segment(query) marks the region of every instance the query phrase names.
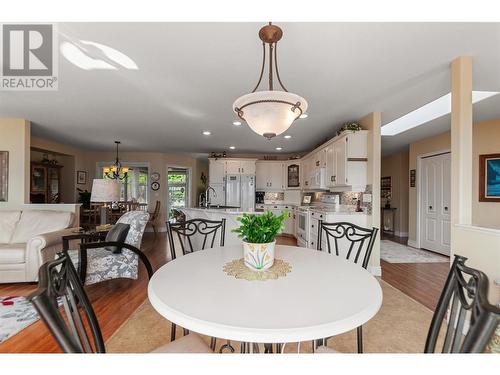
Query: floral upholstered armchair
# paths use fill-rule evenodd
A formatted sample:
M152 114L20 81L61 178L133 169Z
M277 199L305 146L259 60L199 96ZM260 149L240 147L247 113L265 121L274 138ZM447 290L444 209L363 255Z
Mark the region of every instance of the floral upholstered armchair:
M150 262L140 248L144 231L149 218L149 213L142 211L130 211L120 217L117 223L127 224L130 226L124 242L105 242L107 241L91 242L97 238L90 239L88 235L81 235L67 236L63 244L63 251L67 251L80 277L83 284L88 285L116 278L124 278L137 279L139 259L143 262L147 270L149 279L152 275L152 268ZM80 250L69 250L69 240L81 239ZM109 250L109 246L115 246L121 248L121 251L117 253Z

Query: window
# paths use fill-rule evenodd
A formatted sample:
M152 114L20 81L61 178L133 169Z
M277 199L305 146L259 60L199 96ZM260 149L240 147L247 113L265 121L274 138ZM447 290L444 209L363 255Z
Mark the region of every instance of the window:
M179 208L186 207L188 206L189 198L189 171L184 168L168 168L168 174L167 178L168 186L168 216L169 220L175 218L175 210Z
M149 168L145 166L134 165L132 162L128 164L124 163L123 167L128 167L129 171L126 179L118 180L121 185L120 201L129 201L133 200L139 203L148 203L148 190ZM100 175L105 179L110 179L105 176L103 169L106 166L111 165L111 163L99 162L98 167L100 171ZM127 184L127 189L125 189L125 184Z

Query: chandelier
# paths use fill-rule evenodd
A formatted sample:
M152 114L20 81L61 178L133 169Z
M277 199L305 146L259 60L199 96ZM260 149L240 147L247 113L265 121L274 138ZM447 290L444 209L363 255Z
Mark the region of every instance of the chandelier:
M306 100L298 95L289 92L284 86L279 75L277 59L277 43L282 37L283 33L282 29L270 23L259 30L259 37L262 41L263 51L263 56L262 65L258 82L252 92L238 98L233 104L233 108L239 117L247 123L252 130L258 134L270 139L286 131L296 119L300 117L307 109L308 105ZM269 82L268 90L264 91L256 91L262 80L266 63L266 44L268 45L269 55L269 66L268 70ZM274 91L273 71L275 71L277 80L283 91Z
M116 156L115 163L111 166L103 168L103 170L105 177L115 180L122 180L126 179L128 175L129 169L128 167L122 167L122 166L119 159L119 155L118 148L121 143L120 141L115 141L116 147Z

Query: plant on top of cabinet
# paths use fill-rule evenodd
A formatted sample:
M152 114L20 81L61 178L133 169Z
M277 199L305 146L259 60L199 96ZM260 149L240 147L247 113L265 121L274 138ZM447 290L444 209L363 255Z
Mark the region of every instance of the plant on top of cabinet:
M358 132L356 131L362 130L362 128L360 124L356 122L347 122L338 130L337 131L337 135L339 135L347 131Z

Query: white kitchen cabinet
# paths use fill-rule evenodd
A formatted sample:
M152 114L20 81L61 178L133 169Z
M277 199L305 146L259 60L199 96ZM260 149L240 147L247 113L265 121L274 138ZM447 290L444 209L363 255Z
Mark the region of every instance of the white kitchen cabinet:
M283 173L284 183L286 190L293 190L300 189L302 184L302 168L300 160L287 161L289 162L284 163L283 168L284 168Z
M256 173L255 166L255 160L226 160L226 175L252 175Z
M223 184L224 183L225 171L225 160L219 159L209 159L209 185L219 184Z
M257 190L268 191L284 190L283 166L283 162L272 162L262 161L256 163L256 186Z
M347 188L354 191L363 191L367 182L367 152L368 132L363 130L355 133L349 133L340 137L326 147L326 175L327 187L334 191L341 191Z

